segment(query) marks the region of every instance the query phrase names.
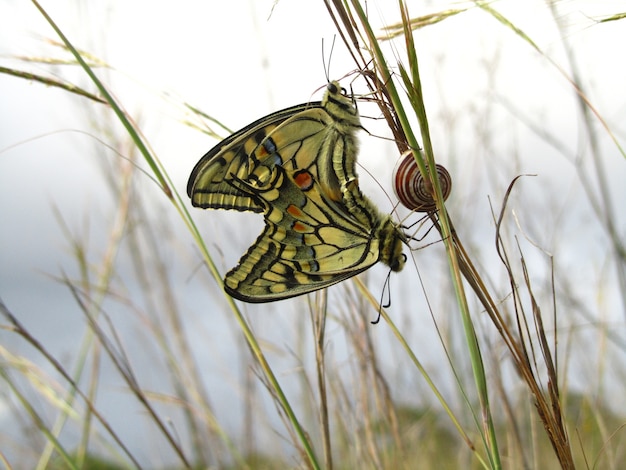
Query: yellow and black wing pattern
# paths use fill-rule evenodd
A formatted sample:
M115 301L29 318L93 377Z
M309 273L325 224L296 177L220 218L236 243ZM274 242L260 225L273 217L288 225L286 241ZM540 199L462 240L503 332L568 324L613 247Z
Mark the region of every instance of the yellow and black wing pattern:
M304 294L329 286L362 272L380 260L396 271L401 270L406 259L401 249L406 237L388 215L382 215L370 200L360 192L356 171L356 158L358 151L356 133L362 127L354 101L334 80L328 84L323 100L299 105L279 111L258 120L225 139L207 153L194 167L186 191L195 207L231 209L264 213L265 229L232 270L225 275L224 284L225 291L234 298L248 302L269 302Z

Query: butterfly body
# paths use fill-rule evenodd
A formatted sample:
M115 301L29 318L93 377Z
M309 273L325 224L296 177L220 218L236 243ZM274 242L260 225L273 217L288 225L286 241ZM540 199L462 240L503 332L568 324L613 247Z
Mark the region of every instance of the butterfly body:
M256 241L241 258L237 266L227 273L224 280L224 288L232 297L249 302L267 302L299 295L329 286L362 272L380 260L396 271L402 269L405 259L401 247L406 238L388 215L383 215L360 191L356 174L357 132L361 127L358 112L352 99L344 93L337 82L330 82L323 101L299 105L274 113L251 124L227 138L211 150L198 162L190 177L187 190L194 206L205 208L220 208L263 213L266 226Z

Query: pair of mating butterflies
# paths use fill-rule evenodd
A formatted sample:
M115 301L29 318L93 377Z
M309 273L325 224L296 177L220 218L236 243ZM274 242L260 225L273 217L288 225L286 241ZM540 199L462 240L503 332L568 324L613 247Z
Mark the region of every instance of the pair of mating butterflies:
M248 302L269 302L308 293L337 283L361 272L381 261L397 272L402 269L406 259L401 249L406 237L388 215L383 215L359 189L356 171L357 142L356 133L362 128L354 99L335 81L329 83L322 101L298 105L276 112L256 121L225 139L204 155L192 171L186 191L195 207L231 209L264 213L265 229L235 267L226 274L223 288L234 298Z

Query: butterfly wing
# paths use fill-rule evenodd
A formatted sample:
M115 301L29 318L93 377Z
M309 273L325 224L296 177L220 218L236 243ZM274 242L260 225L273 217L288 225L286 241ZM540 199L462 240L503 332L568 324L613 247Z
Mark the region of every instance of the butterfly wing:
M243 180L247 180L259 164L263 163L263 159L251 159L250 156L268 134L272 132L283 123L290 118L305 110L320 108L321 102L312 102L291 107L271 114L254 122L225 139L206 153L195 166L188 181L187 193L195 207L261 212L261 208L255 204L248 194L243 193L231 184L234 175ZM272 156L268 154L266 158Z
M299 170L294 178L282 166L276 165L263 186L255 186L243 181L236 181L242 192L246 192L264 208L266 226L263 232L235 267L225 277L225 289L232 297L249 302L267 302L296 296L329 286L359 273L378 261L379 241L369 230L352 217L343 205L329 198L307 170Z

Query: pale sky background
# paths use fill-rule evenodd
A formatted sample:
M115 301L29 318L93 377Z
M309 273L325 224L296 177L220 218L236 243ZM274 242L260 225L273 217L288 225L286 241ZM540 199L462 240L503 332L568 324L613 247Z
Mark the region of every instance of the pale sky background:
M451 171L455 186L448 205L468 244L494 244L488 196L498 211L507 183L521 172L538 175L519 182L512 205L530 204L534 210L520 213L523 229L545 249L556 254L581 300L594 306L624 339L624 307L614 289L614 268L606 256L606 241L590 211L571 164L515 119L504 102L540 123L575 153L585 146L572 90L554 67L507 29L480 11L471 11L416 34L424 90L437 159ZM218 141L182 123L191 116L180 104L187 101L235 129L273 111L322 96L318 90L325 85L324 67L335 30L322 2L279 1L179 2L126 1L82 2L56 0L42 4L76 46L106 60L116 70L99 75L141 125L141 129L185 199L186 179L197 160ZM67 238L54 215L55 207L74 236L88 238L93 262L100 261L114 208L100 171L101 158L120 158L104 146L113 142L92 125L107 114L95 105L61 91L0 73L0 298L58 357L72 357L86 325L67 289L50 279L63 273L78 275ZM197 349L214 401L227 400L233 389L216 379L230 360L239 336L214 311L224 306L216 289L208 294L192 272L200 261L192 239L170 205L147 178L138 178L139 190L154 195L154 217L169 221L173 231L164 237L163 252L172 263L172 282L178 286L182 306L189 310L190 340ZM595 26L590 17L624 10L624 2L568 1L560 4L568 38L576 54L590 98L623 146L626 127L626 64L621 55L626 35L623 21ZM4 0L0 5L0 65L64 77L93 89L77 67L24 64L11 58L17 56L65 56L43 41L57 37L30 2ZM191 211L210 245L224 252L223 272L232 267L261 230L261 218L223 211ZM555 26L543 1L503 1L495 5L560 64L566 64ZM386 212L393 208L378 182L388 191L395 148L381 138L361 136L362 189ZM293 318L302 307L295 300L279 304L247 307L259 332L288 347ZM600 135L614 203L626 202L626 164L605 133ZM112 371L102 406L116 425L138 412ZM407 269L392 281L396 299L390 311L401 324L408 311L403 295L415 291L416 271ZM426 282L441 282L441 274L429 278L429 262L445 273L440 246L414 253ZM430 352L432 321L425 309L422 318L405 318L409 324L423 324L424 364L436 368L440 357ZM338 39L330 61L330 78L340 77L355 69ZM157 453L130 429L120 431L143 458L166 462L171 456ZM37 361L35 354L12 334L0 331L0 345ZM393 23L399 18L393 6L382 11L374 2L368 2L375 24ZM413 16L450 7L453 2L410 2ZM480 148L480 119L496 127L490 149ZM369 285L373 292L380 292L387 269L379 265L371 270ZM134 320L113 314L118 329L132 338L138 327ZM0 433L13 433L8 404L0 401ZM149 346L140 338L132 346L138 362L149 359ZM141 371L147 388L159 386L159 374L149 368ZM246 233L216 232L218 225L232 226L245 223ZM618 209L616 223L622 234L626 234L626 216ZM385 131L372 120L364 118L364 124L374 135ZM235 433L240 422L235 411L229 423ZM568 236L551 228L557 220ZM584 389L584 379L573 376L572 381ZM124 271L125 261L120 258L118 269Z

